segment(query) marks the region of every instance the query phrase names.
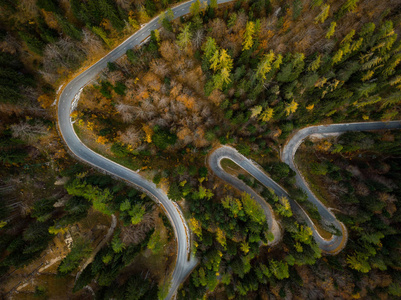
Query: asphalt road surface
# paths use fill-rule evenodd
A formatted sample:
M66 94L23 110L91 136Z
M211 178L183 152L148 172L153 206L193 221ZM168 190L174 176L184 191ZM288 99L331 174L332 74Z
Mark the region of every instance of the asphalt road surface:
M288 198L294 215L301 218L312 230L314 239L325 254L336 254L342 250L345 246L348 238L348 233L346 227L336 219L335 215L317 199L311 191L294 163L294 155L304 139L312 134L324 134L341 133L349 131L361 131L391 129L401 129L401 121L394 121L390 122L377 122L357 123L337 124L325 126L316 126L304 128L296 133L285 146L281 155L282 160L290 166L296 173L296 184L306 192L308 197L308 201L312 202L317 208L324 222L332 225L340 231L341 235L334 235L329 239L323 238L319 233L313 222L299 204L295 201L291 199L286 191L266 174L260 166L245 157L232 147L226 146L222 146L211 153L209 157L208 162L215 175L242 191L249 193L264 209L269 227L274 236L274 241L270 243L275 245L282 236L271 206L254 191L240 180L229 174L224 171L221 166L221 160L225 158L229 159L245 170L262 184L266 187L273 189L277 196Z

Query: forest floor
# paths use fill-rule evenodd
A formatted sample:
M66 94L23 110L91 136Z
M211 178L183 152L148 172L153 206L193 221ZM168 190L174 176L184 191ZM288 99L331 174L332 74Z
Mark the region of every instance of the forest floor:
M245 170L240 167L235 163L228 159L222 159L221 161L221 165L224 170L229 174L232 175L237 178L239 174L246 175L244 176L249 175Z
M112 152L110 151L111 145L111 143L108 143L102 144L96 141L97 140L97 136L95 135L93 131L89 130L85 125L78 121L81 120L79 119L74 124L74 129L77 135L86 146L98 153L104 155L111 156Z
M42 272L46 274L55 273L57 270L58 262L68 254L69 250L67 244L67 234L59 234L53 239L53 243L50 243L48 248L42 255L42 256L27 266L23 268L13 271L6 276L6 280L2 284L2 288L8 299L18 299L20 293L34 292L35 287L38 283Z
M308 169L308 165L312 162L317 160L316 156L311 152L306 150L308 149L302 145L301 145L295 155L294 160L296 165L302 176L305 180L313 193L325 206L330 207L336 207L331 196L325 188L324 189L325 183L319 178L322 176L315 175L311 173Z
M75 273L64 277L57 276L57 269L60 263L69 252L73 239L78 236L84 236L86 239L91 240L93 245L97 245L102 240L110 225L109 217L90 209L87 217L78 223L74 225L64 234L60 233L55 237L41 257L25 267L11 272L6 281L2 282L2 288L6 299L32 299L36 287L46 287L46 295L51 299L83 299L85 293L89 292L85 290L76 294L72 294L72 289L74 285Z

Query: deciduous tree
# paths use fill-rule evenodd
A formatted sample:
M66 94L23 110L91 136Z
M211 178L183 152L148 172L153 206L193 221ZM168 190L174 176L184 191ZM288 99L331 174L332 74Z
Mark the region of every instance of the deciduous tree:
M333 23L332 21L326 35L326 38L329 39L334 35L336 26L337 25L336 22L333 21Z
M256 72L256 77L261 81L266 79L266 75L272 68L272 64L275 57L274 53L272 50L267 54L265 54L259 63Z
M270 121L273 117L274 112L273 108L267 107L268 108L264 109L262 113L259 118L261 118L259 119L263 121L261 122L266 122Z
M181 49L187 49L189 45L191 45L192 34L190 30L190 24L186 24L182 29L181 33L177 35L177 43Z
M252 48L254 41L255 27L255 23L251 21L248 21L246 25L246 27L243 38L243 44L242 42L243 47L243 51L248 50L251 48Z
M324 23L324 21L328 18L330 9L330 5L329 4L325 4L324 6L323 4L320 14L316 17L315 18L315 22L316 24L320 22L320 23Z
M298 102L297 104L294 99L289 103L288 102L284 109L288 117L291 113L293 113L297 110L298 106Z

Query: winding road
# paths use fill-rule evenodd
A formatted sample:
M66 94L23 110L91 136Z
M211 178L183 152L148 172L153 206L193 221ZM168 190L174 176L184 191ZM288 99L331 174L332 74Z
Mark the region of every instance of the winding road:
M266 187L273 189L277 196L288 198L293 212L296 216L301 217L306 224L312 229L313 237L323 252L327 254L336 254L342 250L345 246L348 238L348 233L344 224L338 221L333 213L319 201L301 175L294 162L294 157L297 150L304 140L304 139L313 134L324 134L342 133L350 131L365 131L389 129L401 129L401 121L392 121L390 122L379 122L353 123L313 126L304 128L296 132L283 149L281 155L282 161L289 165L296 173L296 184L307 193L308 200L316 206L324 222L332 225L341 232L341 236L333 235L330 239L326 239L321 236L313 222L301 206L295 201L291 199L286 191L266 174L260 166L243 156L234 148L227 146L223 146L212 152L209 156L208 162L215 175L242 191L249 193L264 209L269 227L274 236L274 240L271 244L277 243L281 238L281 234L271 206L253 190L242 181L224 171L221 165L221 159L229 159L246 171Z
M172 298L179 286L197 264L197 259L190 256L190 232L180 209L163 191L137 173L98 154L87 147L80 141L73 128L70 115L74 107L74 100L77 94L105 68L108 62L113 62L125 54L127 50L139 45L150 35L151 31L159 28L159 16L153 19L96 63L69 82L64 88L59 98L58 105L58 125L60 133L71 153L80 160L116 177L128 182L149 195L155 201L163 207L173 226L177 243L177 253L176 264L172 276L169 293L166 299ZM347 231L335 218L335 216L315 198L300 175L293 162L293 157L296 150L304 138L313 133L343 132L353 130L368 130L401 128L400 122L380 123L345 124L324 126L309 127L300 131L288 142L282 154L283 161L287 162L297 173L297 183L307 191L310 201L316 204L323 218L334 222L343 233ZM220 162L222 158L227 157L241 166L267 187L271 187L279 195L286 195L285 191L265 174L258 166L238 153L235 149L228 147L222 147L212 153L209 159L210 164L215 173L223 179L228 179L234 186L240 186L241 182L234 178L229 178L225 172L221 169ZM268 218L269 226L275 237L273 244L280 240L281 232L270 206L259 196L244 184L241 188L253 195L262 206ZM334 251L342 242L343 238L337 237L330 240L321 239L321 246L326 252ZM178 5L172 9L176 18L189 13L189 9L194 0ZM294 212L305 216L305 220L309 224L309 218L299 205L293 200L291 205ZM219 4L229 2L233 0L218 0ZM319 239L319 234L314 237ZM314 228L313 223L309 225Z
M109 174L128 182L146 193L155 201L161 205L164 209L173 226L177 243L177 253L176 264L172 276L170 290L166 299L171 299L178 287L197 264L197 259L190 256L190 232L180 209L167 196L165 192L158 188L153 183L148 181L139 174L104 157L91 150L83 144L74 131L70 115L74 108L74 100L76 95L80 93L87 84L97 77L100 72L107 67L107 62L113 62L125 54L127 50L139 45L150 35L152 30L159 28L159 15L145 25L121 44L111 51L99 61L70 81L64 88L59 98L58 105L58 128L63 139L72 154L80 160L97 168ZM172 8L175 19L189 13L189 9L194 0L184 3ZM232 1L230 0L218 0L219 4Z
M262 207L265 213L270 232L274 235L274 239L267 244L271 246L275 244L281 240L282 234L278 223L274 216L273 208L257 193L242 181L224 171L221 165L221 161L224 159L228 159L234 162L253 176L259 181L267 187L273 188L276 193L280 193L280 187L256 166L253 162L242 155L235 149L229 146L222 146L213 151L208 158L208 163L214 174L226 182L243 192L250 194Z

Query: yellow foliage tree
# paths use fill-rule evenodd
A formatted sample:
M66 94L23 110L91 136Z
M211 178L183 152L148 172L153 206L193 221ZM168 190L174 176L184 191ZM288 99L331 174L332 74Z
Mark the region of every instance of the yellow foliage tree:
M184 26L181 33L177 35L177 43L181 49L185 49L191 44L192 34L190 30L190 24L188 24Z
M201 239L202 237L202 230L201 223L197 220L195 218L191 218L190 221L189 226L190 224L191 229L197 236L197 237Z
M321 55L319 54L315 60L309 65L308 70L311 71L315 71L320 68L321 62Z
M41 9L41 11L43 15L43 17L46 23L50 28L58 30L60 29L60 27L57 21L57 19L54 13L52 12L46 11L45 9Z
M143 6L142 5L139 9L139 21L141 24L146 23L150 20L150 18L146 11L145 7Z
M326 38L329 39L334 35L336 26L337 25L336 22L333 21L333 23L332 21L329 29L326 35Z
M344 38L340 43L340 44L344 44L349 43L351 42L354 35L355 35L355 31L354 29L350 31Z
M184 140L187 136L191 134L191 130L188 128L187 127L183 127L182 129L177 132L177 136L180 140Z
M209 67L215 71L218 69L219 65L219 50L215 50L215 51L210 59L211 66Z
M156 39L158 45L160 46L160 31L157 29L154 30L154 31Z
M337 64L338 63L342 60L343 56L343 50L341 49L339 49L335 54L332 59L333 64Z
M227 84L231 82L230 75L230 74L227 68L223 68L221 71L221 79L224 84Z
M362 77L362 81L366 81L370 79L372 79L370 78L374 75L374 71L373 70L369 70L369 71L365 73ZM390 81L390 85L392 85L391 83Z
M233 60L229 54L227 53L226 49L221 49L220 52L217 48L213 53L213 54L209 60L211 64L210 68L216 71L221 71L213 76L214 85L215 89L222 89L223 85L231 82L230 75L231 70L233 66Z
M330 9L330 5L328 4L326 4L322 6L322 8L321 13L315 18L315 22L316 24L320 22L323 23L328 18Z
M99 136L96 141L96 142L100 144L104 144L108 142L107 138L106 138L103 136Z
M245 254L247 254L249 252L250 248L249 244L245 241L243 243L242 241L240 248L244 253Z
M262 113L260 116L260 118L263 122L267 122L272 119L274 112L273 108L267 107Z
M198 0L195 1L195 2L191 4L190 9L190 13L194 15L198 15L201 12L205 11L205 10L207 7L207 3L203 1L201 2Z
M351 44L350 48L352 52L359 50L359 48L362 46L363 40L362 36L361 38L360 38L356 41L355 41Z
M285 108L284 108L287 115L287 116L296 111L298 107L298 103L296 103L294 99L293 99L291 103L287 104Z
M147 143L151 143L152 141L153 130L151 129L149 125L145 124L143 124L143 131L144 131L146 136L145 139Z
M230 72L233 66L233 60L229 54L227 53L226 49L221 49L220 54L220 62L219 69L221 69L225 68Z
M269 53L264 55L261 61L258 65L256 72L256 74L257 78L265 80L266 78L266 74L272 69L272 65L271 65L273 61L275 56L273 51L271 50Z
M54 100L54 99L50 97L50 96L46 94L43 94L38 97L38 101L44 109L46 109L50 107Z
M48 231L50 234L57 235L59 233L65 233L67 231L67 227L62 227L56 228L56 226L53 226L49 227Z
M128 21L130 25L131 25L134 31L138 30L140 27L138 21L136 19L134 12L131 10L130 9L128 16Z
M103 41L104 41L106 45L110 47L112 46L112 42L111 40L107 38L107 34L106 33L101 27L93 26L92 29L92 31L100 37L101 37Z
M216 240L220 243L223 248L226 248L226 235L224 231L222 229L218 228L216 233L217 235Z
M243 46L243 51L248 50L252 47L254 42L253 40L253 36L255 33L255 26L254 22L250 21L248 21L246 25L246 27L244 35L244 40L242 44Z
M276 203L276 209L279 214L283 216L289 217L292 216L292 212L289 200L285 197L284 196L279 199L279 203Z
M401 75L397 75L399 76L396 76L391 79L390 79L389 83L392 87L393 86L401 84Z
M274 61L273 65L273 69L279 69L281 64L282 64L283 58L284 57L280 54L278 54L275 61Z

